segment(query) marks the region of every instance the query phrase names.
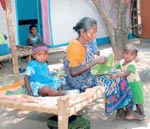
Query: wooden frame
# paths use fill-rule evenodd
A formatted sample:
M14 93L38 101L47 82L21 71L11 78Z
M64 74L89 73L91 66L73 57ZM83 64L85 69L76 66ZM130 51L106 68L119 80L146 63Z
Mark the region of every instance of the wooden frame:
M32 46L16 46L17 48L17 54L19 58L26 56L31 56L32 54ZM50 48L48 53L51 54L55 53L64 52L65 51L64 48L58 48L60 49L56 48ZM10 52L10 54L2 56L0 56L0 61L2 61L12 59L12 55Z
M32 97L27 95L23 95L28 99L32 101L26 102L27 101L21 102L23 101L18 101L19 99L22 95L7 96L3 94L6 90L22 86L24 83L24 81L19 81L19 82L6 86L0 88L0 106L2 107L18 109L23 110L34 111L52 114L58 115L58 129L68 129L68 120L70 116L75 114L79 111L81 110L95 100L101 97L104 90L104 87L102 86L98 86L91 88L87 89L86 92L75 95L69 95L57 97ZM49 105L52 100L50 99L56 100L56 103L53 105ZM13 99L11 98L15 97L17 98ZM43 102L45 101L46 103Z

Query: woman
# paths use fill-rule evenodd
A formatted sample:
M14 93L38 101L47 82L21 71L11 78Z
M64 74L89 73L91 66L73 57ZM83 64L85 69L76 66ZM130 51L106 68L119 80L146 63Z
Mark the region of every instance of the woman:
M64 65L66 74L65 78L66 80L66 84L68 89L80 89L80 91L84 91L87 88L89 88L102 84L104 85L106 90L105 97L106 102L105 104L105 108L106 112L111 112L117 110L126 106L129 109L127 114L130 114L130 116L133 116L133 119L139 119L136 114L131 112L132 107L133 109L132 96L127 81L124 77L120 81L114 80L116 79L112 80L110 77L102 76L94 76L91 72L91 67L97 64L101 64L105 62L106 60L104 57L98 56L95 59L91 50L88 46L87 43L93 42L96 37L97 27L97 23L94 19L87 17L86 17L82 19L72 28L78 33L78 38L71 41L70 40L69 46L68 44L66 55L64 59ZM119 84L121 83L120 87L119 88ZM124 113L123 116L125 115Z
M96 37L97 27L97 23L95 20L88 18L82 18L73 29L78 33L78 38L74 40L71 41L67 49L66 57L64 59L64 63L66 70L66 82L70 89L80 89L81 91L85 89L86 87L89 88L97 85L98 84L95 77L92 74L90 70L90 68L96 64L100 64L105 62L106 60L106 59L102 57L97 57L96 59L90 60L94 57L91 51L92 50L87 48L91 48L87 45L88 42L92 42Z

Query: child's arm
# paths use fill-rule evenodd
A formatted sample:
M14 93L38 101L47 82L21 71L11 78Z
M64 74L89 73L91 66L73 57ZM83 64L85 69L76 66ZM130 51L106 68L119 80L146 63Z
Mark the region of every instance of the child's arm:
M33 92L32 92L29 80L29 76L25 75L24 78L25 85L29 95L33 96Z
M131 64L132 65L129 65L126 71L122 71L117 73L112 74L111 77L112 78L126 77L130 75L130 73L135 73L136 69L136 67L135 66Z
M122 72L111 74L111 77L112 79L121 77L125 77L129 76L130 72L131 71L124 71Z
M34 43L28 36L27 41L29 44L29 45L34 46Z

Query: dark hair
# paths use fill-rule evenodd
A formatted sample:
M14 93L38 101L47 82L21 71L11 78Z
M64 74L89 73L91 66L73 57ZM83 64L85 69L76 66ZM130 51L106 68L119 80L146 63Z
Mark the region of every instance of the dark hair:
M97 25L97 24L96 20L93 19L89 17L85 17L81 19L73 28L80 36L80 31L82 28L84 32L89 31L87 30L91 30L90 29L93 25Z
M138 54L138 48L134 45L130 43L126 44L124 48L124 52L128 50L131 51L135 52L135 54Z
M35 27L37 28L37 25L33 24L32 23L29 27L29 31L30 30Z

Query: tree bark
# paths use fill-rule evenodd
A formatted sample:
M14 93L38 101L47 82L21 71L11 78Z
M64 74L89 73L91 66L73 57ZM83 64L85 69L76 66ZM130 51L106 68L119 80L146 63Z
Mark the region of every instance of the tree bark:
M104 11L103 9L103 5L102 4L103 0L92 0L94 4L97 9L97 10L105 25L107 30L108 30L109 35L111 43L112 48L115 58L115 60L118 60L122 58L123 56L123 48L126 43L127 43L128 37L128 25L126 21L127 19L126 15L127 13L127 5L130 5L125 3L127 2L124 0L116 0L118 7L118 11L117 9L118 14L117 21L118 25L117 23L117 28L114 28L109 17Z
M12 1L10 0L5 0L6 4L6 12L7 24L9 36L9 39L11 51L12 57L13 69L15 82L17 82L19 79L18 63L18 57L16 45L15 36L14 28L13 23L12 8Z

